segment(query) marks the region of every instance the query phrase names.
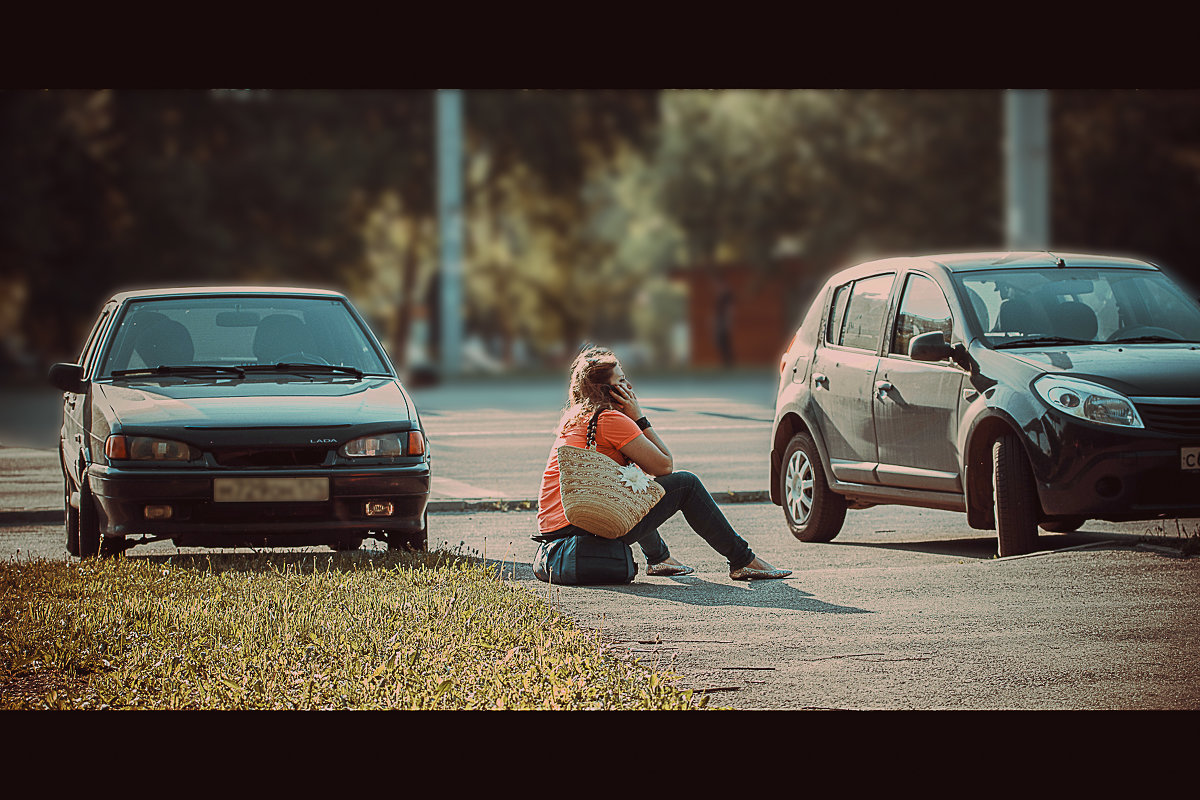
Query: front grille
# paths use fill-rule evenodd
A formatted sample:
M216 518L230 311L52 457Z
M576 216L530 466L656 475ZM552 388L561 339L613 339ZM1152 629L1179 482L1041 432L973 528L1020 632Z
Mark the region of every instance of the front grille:
M1135 403L1136 408L1148 430L1188 438L1200 439L1200 404L1175 404Z
M213 458L222 466L250 468L261 467L278 467L315 466L324 463L329 451L327 447L260 448L235 448L224 447L212 449Z

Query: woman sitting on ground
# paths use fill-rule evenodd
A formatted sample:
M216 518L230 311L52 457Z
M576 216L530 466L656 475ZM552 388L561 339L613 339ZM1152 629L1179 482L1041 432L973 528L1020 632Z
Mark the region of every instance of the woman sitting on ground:
M785 578L791 570L777 569L754 555L747 543L733 529L699 478L688 471L674 471L672 455L643 413L635 393L614 353L606 348L590 347L581 352L572 364L568 392L568 404L559 425L559 433L552 446L540 489L538 516L539 536L587 533L567 522L560 495L557 450L563 443L585 448L587 424L596 410L601 408L595 438L597 450L623 466L632 461L661 484L666 494L631 531L619 539L627 544L639 543L646 557L650 576L676 576L695 572L672 557L657 528L680 510L688 523L713 549L728 560L732 580Z

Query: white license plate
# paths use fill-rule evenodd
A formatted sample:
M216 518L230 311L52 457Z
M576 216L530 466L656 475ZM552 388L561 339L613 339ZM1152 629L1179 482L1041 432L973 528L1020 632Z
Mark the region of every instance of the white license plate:
M1200 446L1195 447L1183 447L1181 450L1181 469L1185 471L1200 471Z
M278 478L214 478L213 498L215 502L309 502L326 501L329 497L329 483L327 477L282 477Z

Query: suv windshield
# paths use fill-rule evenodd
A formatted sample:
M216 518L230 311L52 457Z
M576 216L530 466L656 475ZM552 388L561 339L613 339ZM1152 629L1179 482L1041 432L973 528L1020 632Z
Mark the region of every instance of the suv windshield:
M991 347L1019 346L1046 343L1084 343L1200 341L1200 305L1164 275L1156 270L1107 268L1050 268L997 270L955 273L954 280L975 316L984 341Z
M115 327L96 377L104 378L167 367L177 368L161 372L183 374L179 368L212 367L220 371L280 363L330 365L349 373L390 374L366 330L343 302L337 299L281 296L229 296L225 297L182 297L129 301Z

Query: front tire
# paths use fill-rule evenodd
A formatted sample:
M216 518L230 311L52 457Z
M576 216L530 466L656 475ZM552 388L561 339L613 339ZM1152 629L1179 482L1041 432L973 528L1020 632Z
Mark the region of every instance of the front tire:
M828 542L834 539L843 525L848 504L844 497L830 490L815 442L808 433L797 433L790 442L785 452L780 473L780 495L786 520L793 535L803 542Z
M387 546L389 550L399 550L428 551L428 514L426 510L422 519L422 528L418 531L410 534L406 534L396 531L387 531Z
M1039 504L1031 466L1017 436L1011 432L1000 436L993 444L993 482L999 553L1001 557L1027 554L1035 549L1037 537L1037 523Z
M1072 516L1046 520L1040 523L1040 526L1043 530L1054 533L1068 533L1076 531L1087 521L1085 517L1079 516Z
M82 559L95 557L100 554L102 539L99 522L99 516L88 483L86 474L84 474L79 491L79 508L77 514L77 528L78 556Z
M333 541L328 545L332 550L341 552L354 551L358 550L364 542L364 536L346 536Z
M71 556L79 557L79 511L70 505L71 488L70 479L64 475L64 524L66 536L66 549Z

